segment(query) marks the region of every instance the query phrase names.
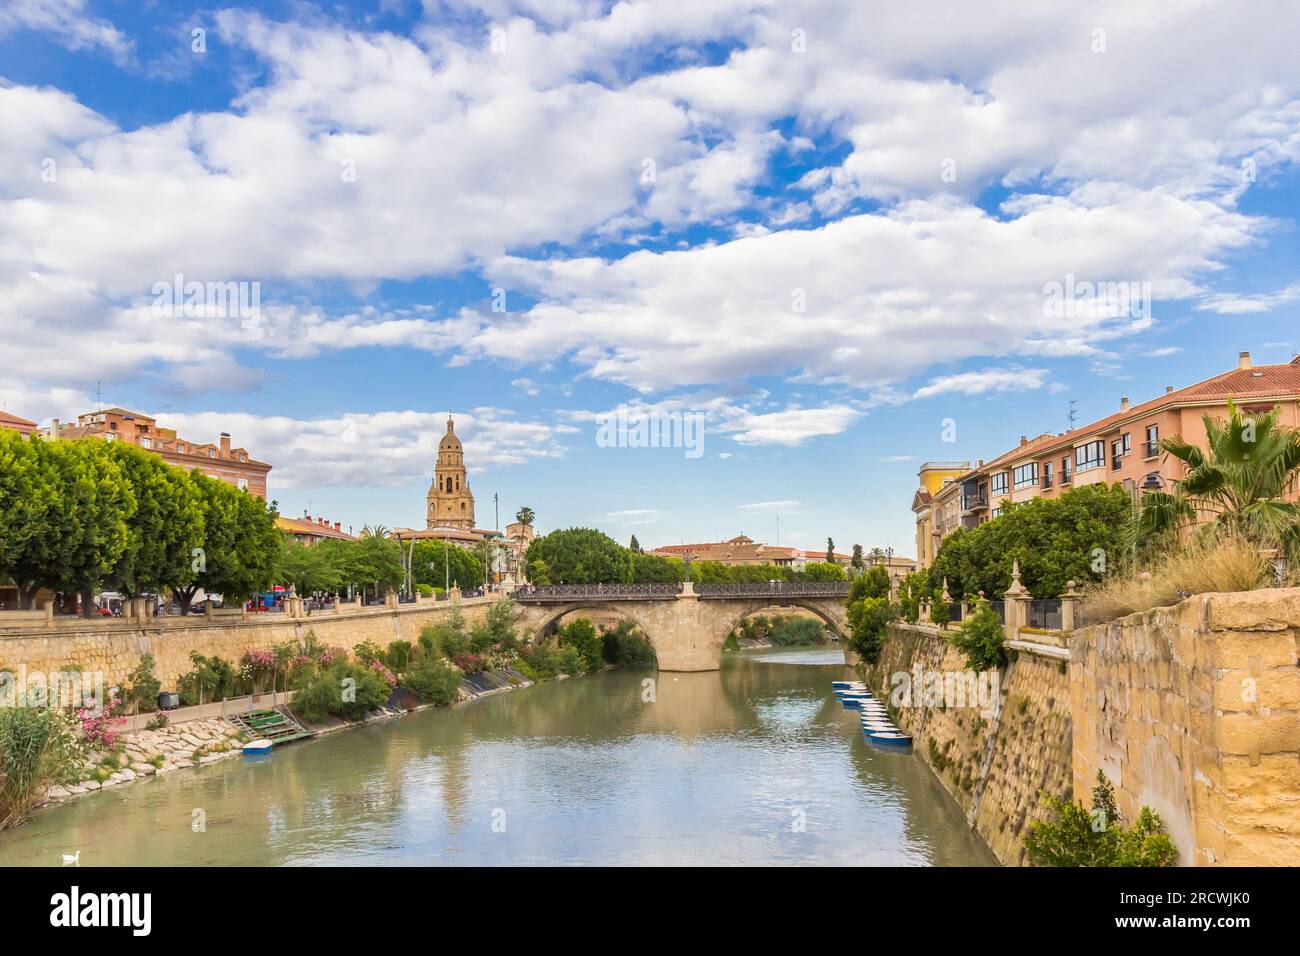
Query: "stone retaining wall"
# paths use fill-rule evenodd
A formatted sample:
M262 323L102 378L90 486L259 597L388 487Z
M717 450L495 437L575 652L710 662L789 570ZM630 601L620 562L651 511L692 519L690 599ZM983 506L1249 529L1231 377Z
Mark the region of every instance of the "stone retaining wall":
M85 674L102 673L105 686L121 685L145 652L153 653L156 661L155 673L165 689L175 689L179 676L191 670L190 652L221 657L236 664L246 651L269 648L291 640L302 640L310 630L320 644L350 648L369 640L383 647L396 640L416 641L422 629L447 617L454 605L450 602L359 609L294 619L279 614L214 620L175 618L143 623L111 621L61 621L53 628L25 628L0 631L0 670L52 673L76 666ZM465 599L459 604L470 628L481 623L493 598Z
M1071 695L1075 721L1073 772L1075 793L1087 792L1101 769L1115 786L1120 813L1130 822L1144 803L1161 815L1185 865L1300 865L1300 617L1300 589L1277 589L1231 594L1198 595L1175 607L1161 608L1075 631L1071 637Z
M888 701L897 725L913 736L914 753L926 761L997 858L1006 865L1024 865L1023 837L1031 821L1047 817L1041 796L1044 792L1068 799L1071 788L1071 721L1068 677L1063 662L1021 650L1000 676L1000 699L994 712L982 713L978 702L967 699L974 706L912 706L893 691L900 685L896 675L922 673L966 675L964 657L949 646L945 635L932 626L898 624L891 626L877 664L866 669L866 680L880 698Z

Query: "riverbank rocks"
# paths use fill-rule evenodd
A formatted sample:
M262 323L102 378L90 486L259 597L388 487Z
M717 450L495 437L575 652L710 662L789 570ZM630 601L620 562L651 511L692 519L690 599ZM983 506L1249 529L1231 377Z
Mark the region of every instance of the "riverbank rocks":
M79 771L82 779L51 787L45 797L45 803L56 803L99 790L127 784L187 767L210 764L240 754L244 738L236 728L221 718L211 718L153 730L142 730L121 735L113 752L91 751Z

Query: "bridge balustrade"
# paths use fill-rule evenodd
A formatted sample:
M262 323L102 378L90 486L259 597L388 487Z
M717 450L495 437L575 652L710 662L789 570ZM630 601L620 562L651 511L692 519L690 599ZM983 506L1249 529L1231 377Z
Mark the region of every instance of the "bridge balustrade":
M511 594L519 603L565 603L581 600L615 601L620 600L674 600L682 591L681 583L660 584L600 584L532 586L518 588Z
M703 599L759 598L765 597L780 598L808 598L819 597L842 598L849 594L849 582L778 582L696 584L695 592Z

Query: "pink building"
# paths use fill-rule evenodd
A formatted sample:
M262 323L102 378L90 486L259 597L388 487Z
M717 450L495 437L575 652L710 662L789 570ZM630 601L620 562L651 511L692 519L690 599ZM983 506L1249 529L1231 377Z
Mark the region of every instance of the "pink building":
M1183 477L1183 463L1160 452L1159 441L1175 435L1202 447L1207 444L1203 416L1226 418L1229 399L1248 412L1265 412L1279 406L1281 424L1300 428L1300 357L1285 365L1254 366L1248 352L1241 352L1235 369L1176 391L1171 385L1155 398L1135 406L1124 396L1117 413L1060 435L1023 436L1015 448L946 481L938 491L927 495L925 533L934 539L928 553L936 555L940 541L959 527L972 528L999 515L1006 503L1058 495L1067 489L1100 482L1120 483L1134 490L1167 489ZM922 517L914 500L913 509L918 518L918 535Z

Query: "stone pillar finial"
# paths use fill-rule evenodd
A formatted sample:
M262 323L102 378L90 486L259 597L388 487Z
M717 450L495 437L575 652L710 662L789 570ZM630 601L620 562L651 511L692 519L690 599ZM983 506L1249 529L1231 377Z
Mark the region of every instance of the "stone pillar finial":
M951 597L948 588L948 584L946 576L943 578L942 597L946 603L951 603Z

